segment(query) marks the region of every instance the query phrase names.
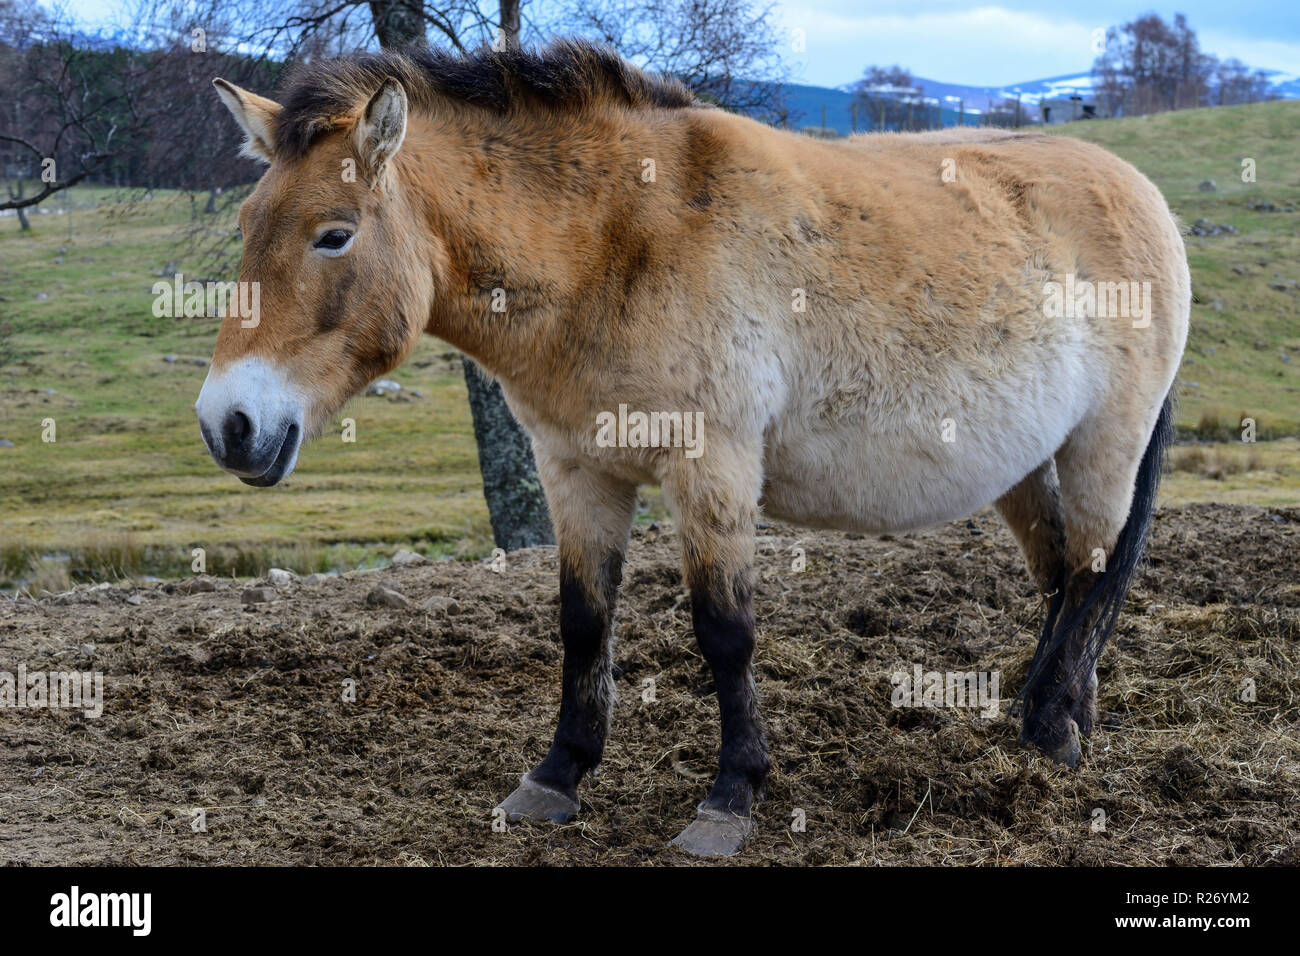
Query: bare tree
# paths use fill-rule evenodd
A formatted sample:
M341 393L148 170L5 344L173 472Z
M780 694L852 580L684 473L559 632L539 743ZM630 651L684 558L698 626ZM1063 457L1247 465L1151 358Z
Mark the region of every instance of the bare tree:
M138 43L149 52L154 64L151 111L159 120L148 139L148 149L133 169L136 183L178 188L190 193L191 221L179 228L179 256L211 275L229 275L237 269L241 250L233 214L258 177L258 164L239 153L237 138L230 136L227 111L213 94L211 79L218 74L245 88L270 94L284 65L278 61L252 57L236 51L240 45L235 25L224 15L222 0L170 3L166 0L142 0L130 13Z
M56 21L33 4L8 3L0 11L0 79L7 94L0 103L0 159L7 182L8 198L0 202L0 209L17 209L21 228L29 228L24 211L98 173L118 152L118 145L138 135L147 120L142 107L150 65L133 49L94 50L78 41L70 24ZM33 194L25 196L24 181L31 178L41 183Z
M678 78L698 95L725 107L773 122L783 113L783 85L789 75L780 55L780 36L773 17L773 6L760 6L749 0L569 0L554 24L563 30L611 46L638 66Z
M488 39L496 24L477 0L292 0L284 7L268 7L264 0L229 0L221 5L223 13L241 32L242 45L282 59L292 59L313 53L340 55L376 43L383 49L395 49L413 42L426 43L431 34L435 42L460 50Z
M1238 105L1264 101L1271 98L1267 76L1263 71L1252 71L1238 59L1230 58L1219 63L1216 67L1214 77L1217 88L1217 105Z
M910 71L898 65L888 67L870 66L865 69L863 77L854 83L851 88L857 105L873 128L879 130L929 128L932 111L925 108L923 88L916 83Z
M1201 52L1197 38L1184 15L1177 13L1172 24L1166 24L1157 14L1147 14L1131 22L1108 30L1105 50L1093 65L1094 85L1103 116L1134 115L1208 105L1210 79L1216 67L1216 58Z
M1020 102L1015 99L1002 99L998 100L990 100L986 109L981 117L981 125L1004 128L1013 128L1021 125L1025 117L1025 113Z
M519 44L521 40L522 20L521 0L500 0L499 9L499 27L503 41L512 44Z

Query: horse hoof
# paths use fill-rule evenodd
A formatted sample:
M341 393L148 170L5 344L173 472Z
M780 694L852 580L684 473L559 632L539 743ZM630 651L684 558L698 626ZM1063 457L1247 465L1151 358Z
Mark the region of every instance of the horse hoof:
M1081 741L1080 728L1074 719L1069 719L1064 740L1049 749L1045 747L1039 747L1054 762L1072 768L1076 767L1081 755Z
M724 811L702 807L698 810L697 817L671 844L694 856L701 857L731 856L740 850L752 830L752 819Z
M503 801L496 809L505 811L507 822L517 822L521 820L548 821L555 823L565 823L576 815L579 809L579 801L551 788L536 783L524 775L518 788Z

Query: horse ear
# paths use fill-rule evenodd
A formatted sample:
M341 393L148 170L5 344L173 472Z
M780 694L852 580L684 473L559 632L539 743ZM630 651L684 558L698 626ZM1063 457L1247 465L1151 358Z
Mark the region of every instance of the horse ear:
M377 175L386 163L399 149L405 137L409 107L407 95L400 82L391 77L385 80L366 106L355 128L354 135L355 146L364 165L372 175Z
M278 103L243 89L217 77L212 82L218 94L246 135L246 139L241 149L243 155L270 164L273 159L274 129L282 108Z

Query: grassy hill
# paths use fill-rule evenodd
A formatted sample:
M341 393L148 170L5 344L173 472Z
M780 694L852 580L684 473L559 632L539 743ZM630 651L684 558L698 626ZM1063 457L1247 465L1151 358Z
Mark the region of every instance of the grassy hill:
M252 489L217 471L205 454L192 409L216 333L215 320L154 318L152 285L163 271L199 274L177 237L194 212L188 197L166 192L145 197L89 187L69 190L34 214L31 233L20 233L14 218L0 218L0 437L15 447L0 447L0 586L62 587L70 579L188 572L193 548L205 548L209 571L253 574L275 564L303 571L373 562L401 543L431 554L477 555L491 547L459 361L446 345L429 338L393 377L406 387L401 399L358 398L341 414L356 419L356 444L324 438L304 448L295 475L276 489ZM1243 413L1257 418L1263 435L1300 434L1300 241L1297 212L1259 212L1250 202L1300 207L1300 103L1286 102L1071 125L1060 131L1108 146L1151 176L1187 223L1202 217L1239 228L1239 236L1188 237L1197 303L1181 390L1180 428L1210 437L1233 438ZM1300 446L1289 441L1183 452L1167 491L1168 500L1222 500L1296 504ZM1241 157L1255 158L1258 182L1241 183ZM42 441L45 420L53 418L56 442ZM647 492L647 515L659 513L656 494ZM1216 180L1216 193L1198 191L1203 179Z

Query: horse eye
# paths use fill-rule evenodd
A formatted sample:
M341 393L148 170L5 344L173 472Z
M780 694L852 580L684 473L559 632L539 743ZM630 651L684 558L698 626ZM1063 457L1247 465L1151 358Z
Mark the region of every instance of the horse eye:
M346 230L337 229L328 231L318 238L314 245L317 249L339 250L346 246L352 237L352 233Z

